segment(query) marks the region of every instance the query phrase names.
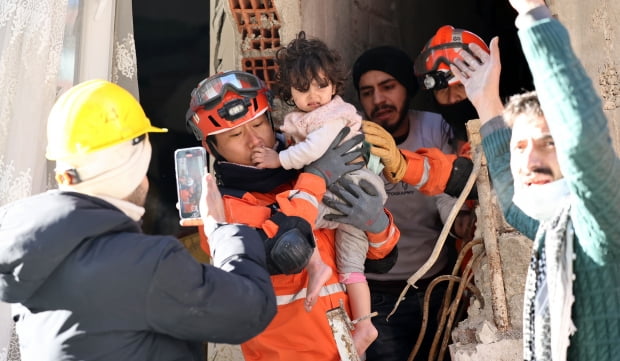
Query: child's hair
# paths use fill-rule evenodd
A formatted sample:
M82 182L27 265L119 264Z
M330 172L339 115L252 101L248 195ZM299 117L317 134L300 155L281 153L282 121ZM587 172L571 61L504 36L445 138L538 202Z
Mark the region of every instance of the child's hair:
M289 105L294 105L292 102L291 87L304 91L308 90L312 81L315 80L321 85L327 85L326 80L330 81L334 87L336 94L341 94L348 74L343 65L341 57L336 51L329 49L325 43L317 39L306 39L305 31L300 31L295 39L290 42L287 47L279 49L276 54L276 60L278 68L275 78L278 84L277 89L277 93L280 98ZM318 75L322 71L327 79L322 78Z

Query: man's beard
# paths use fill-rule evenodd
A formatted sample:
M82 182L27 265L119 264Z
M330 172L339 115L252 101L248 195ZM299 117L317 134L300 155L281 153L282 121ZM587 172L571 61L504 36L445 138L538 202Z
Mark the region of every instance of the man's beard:
M141 182L139 186L128 196L124 199L127 201L143 208L145 204L148 191L148 183L146 182Z
M409 103L410 105L409 99L407 99L404 105L400 110L398 115L398 119L395 123L391 124L383 124L375 122L380 125L388 132L393 135L397 133L398 130L400 130L404 123L408 121ZM398 137L400 139L396 139L397 144L398 144L405 140L408 134L403 135ZM375 114L379 110L383 107L376 107L371 114ZM382 108L386 107L395 109L395 106L387 105Z

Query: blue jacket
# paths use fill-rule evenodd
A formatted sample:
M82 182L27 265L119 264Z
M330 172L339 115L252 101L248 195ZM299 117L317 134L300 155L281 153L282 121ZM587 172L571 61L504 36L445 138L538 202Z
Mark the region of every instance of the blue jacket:
M606 118L599 99L583 67L570 47L570 40L566 30L556 19L546 18L520 30L519 34L523 49L534 78L537 91L547 122L554 139L560 168L569 185L571 193L571 219L575 228L574 251L576 256L573 266L574 275L573 290L575 301L572 308L572 319L578 331L569 339L568 360L617 360L620 356L620 185L620 161L612 147ZM507 222L533 240L539 225L537 221L528 217L512 203L513 183L509 165L510 153L509 144L511 132L508 128L499 129L485 136L490 129L497 128L497 119L489 122L482 129L484 150L489 163L489 171Z
M139 225L115 207L100 199L77 193L50 191L0 207L0 300L15 304L13 310L23 360L203 360L202 342L241 343L261 332L271 320L276 310L275 297L265 265L265 250L256 231L244 226L230 225L221 226L212 233L215 267L197 263L176 238L165 236L154 236L141 233Z

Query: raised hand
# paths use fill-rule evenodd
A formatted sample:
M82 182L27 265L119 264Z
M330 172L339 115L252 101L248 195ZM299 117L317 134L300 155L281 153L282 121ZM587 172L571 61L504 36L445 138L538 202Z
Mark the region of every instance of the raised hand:
M545 1L543 0L509 0L509 1L511 5L519 14L523 14L528 12L530 10L537 7L542 5L546 6Z
M469 47L474 55L462 50L460 52L462 59L456 59L450 69L455 76L464 86L469 99L477 110L481 124L502 113L503 107L499 93L499 81L501 68L498 38L496 37L491 40L490 47L490 54L488 54L481 48L475 44L470 44Z

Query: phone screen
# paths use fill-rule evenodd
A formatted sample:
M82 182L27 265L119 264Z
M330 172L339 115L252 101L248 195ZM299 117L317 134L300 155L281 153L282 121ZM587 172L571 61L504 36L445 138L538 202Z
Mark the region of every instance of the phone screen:
M203 175L206 162L206 154L204 148L200 147L177 149L175 152L175 162L176 178L179 206L179 211L181 219L200 218L199 203L202 190L201 188Z

